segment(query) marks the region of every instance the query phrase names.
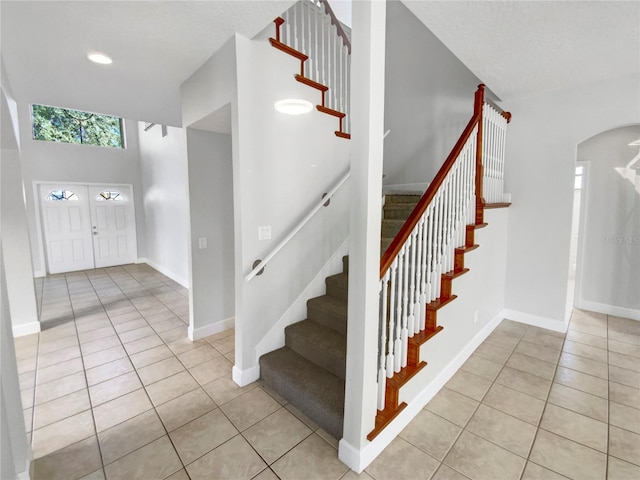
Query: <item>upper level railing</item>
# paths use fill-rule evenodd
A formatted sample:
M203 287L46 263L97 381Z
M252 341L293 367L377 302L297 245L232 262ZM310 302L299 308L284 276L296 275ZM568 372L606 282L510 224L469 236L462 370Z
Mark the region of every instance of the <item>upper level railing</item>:
M326 0L302 0L295 4L280 17L284 20L279 26L278 41L308 56L304 69L304 76L328 88L325 94L323 107L346 114L342 127L345 133L349 132L350 112L350 85L351 45L349 39L329 4Z
M336 183L329 191L324 194L321 199L313 206L302 220L296 224L276 247L262 260L256 262L253 268L245 278L246 283L250 281L264 269L267 265L284 247L316 214L323 206L328 206L330 200L333 196L348 179L351 173L348 170Z
M477 207L490 202L504 202L503 185L505 130L511 115L484 101L484 86L480 85L475 96L474 113L459 140L395 238L381 258L378 363L378 410L385 410L386 380L412 363L408 353L408 339L423 331L436 328L425 321L427 304L441 298L441 276L454 270L455 249L466 245L466 226L475 223Z

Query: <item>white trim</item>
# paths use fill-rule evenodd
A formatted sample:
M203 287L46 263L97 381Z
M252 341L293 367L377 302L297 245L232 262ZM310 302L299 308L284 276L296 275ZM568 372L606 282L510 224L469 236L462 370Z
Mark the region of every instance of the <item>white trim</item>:
M245 370L240 370L235 364L232 370L232 378L235 383L241 387L243 387L251 383L252 383L260 378L260 368L259 364Z
M235 324L235 317L231 317L226 319L207 325L202 326L194 329L192 325L189 325L188 330L188 336L190 340L194 341L229 329L234 328Z
M543 317L509 309L504 309L503 312L504 318L518 322L551 330L563 333L567 331L569 319L561 320Z
M383 193L390 193L413 192L419 191L424 193L427 189L430 183L408 183L406 184L383 184Z
M256 346L256 360L263 355L272 351L279 349L285 345L285 338L284 329L291 324L304 320L307 314L307 301L312 298L325 294L326 290L326 285L325 281L328 276L333 275L342 271L342 257L348 254L349 244L348 238L336 251L304 289L287 310L274 325L264 336Z
M389 445L451 378L478 347L505 318L503 310L478 332L433 381L428 384L418 395L374 440L370 442L360 451L347 442L344 438L339 441L339 459L356 472L360 473Z
M34 278L41 278L46 276L46 271L44 270L35 270L34 273Z
M623 307L584 300L580 299L578 308L594 312L626 318L634 320L640 321L640 310Z
M41 331L41 327L40 322L36 321L29 322L15 325L14 324L12 328L14 337L18 337L28 335L35 333L39 333Z
M159 272L173 280L189 290L190 287L188 281L180 277L171 271L166 268L147 258L139 258L138 261L140 263L146 263L153 268Z
M17 473L17 480L30 480L31 478L30 472L31 466L31 462L30 458L27 458L26 463L25 470L22 471ZM30 454L29 457L31 456Z

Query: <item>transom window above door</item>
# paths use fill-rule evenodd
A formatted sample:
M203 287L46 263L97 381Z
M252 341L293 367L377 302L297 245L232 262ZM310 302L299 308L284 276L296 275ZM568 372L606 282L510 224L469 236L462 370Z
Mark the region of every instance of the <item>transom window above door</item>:
M73 191L65 190L53 190L47 195L46 200L49 201L77 201L78 197Z
M95 201L123 201L127 199L120 192L113 190L104 190L100 194L96 196Z

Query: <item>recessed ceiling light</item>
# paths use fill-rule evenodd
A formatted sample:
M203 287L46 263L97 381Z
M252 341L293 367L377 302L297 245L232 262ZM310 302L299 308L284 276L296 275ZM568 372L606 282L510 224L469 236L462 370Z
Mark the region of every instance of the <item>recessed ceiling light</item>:
M300 99L286 99L278 101L274 105L275 109L279 112L292 115L298 115L307 113L311 111L313 107L312 103L308 101Z
M113 63L112 59L108 56L102 53L98 52L92 52L88 54L87 53L87 58L93 62L95 63L107 65Z

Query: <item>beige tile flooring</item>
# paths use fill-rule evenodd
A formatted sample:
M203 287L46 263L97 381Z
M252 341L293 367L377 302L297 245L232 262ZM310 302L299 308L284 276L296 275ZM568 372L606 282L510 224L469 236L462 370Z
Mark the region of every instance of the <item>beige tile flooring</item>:
M33 447L36 479L262 479L359 479L337 459L337 442L291 406L259 383L240 388L231 381L234 342L232 330L193 343L186 338L189 292L146 265L133 265L48 277L39 283L39 302L46 328L41 334L16 339L25 421ZM567 336L557 333L504 320L451 380L359 478L391 479L557 479L640 479L640 322L575 310Z

